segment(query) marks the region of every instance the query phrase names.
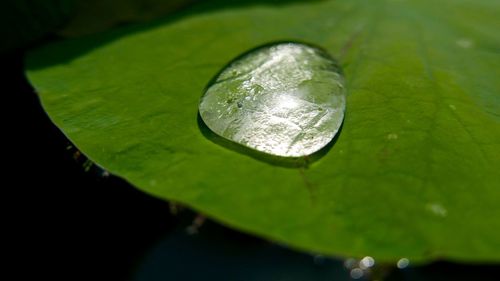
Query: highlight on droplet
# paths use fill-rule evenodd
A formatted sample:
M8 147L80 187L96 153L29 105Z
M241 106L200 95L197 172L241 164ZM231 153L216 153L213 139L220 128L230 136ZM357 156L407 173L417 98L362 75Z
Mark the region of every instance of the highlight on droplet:
M343 121L346 103L343 77L337 62L324 51L316 47L301 43L285 42L266 45L248 52L229 63L209 84L199 103L199 114L206 126L216 134L235 143L270 155L284 157L301 157L310 155L320 150L332 141L339 130Z

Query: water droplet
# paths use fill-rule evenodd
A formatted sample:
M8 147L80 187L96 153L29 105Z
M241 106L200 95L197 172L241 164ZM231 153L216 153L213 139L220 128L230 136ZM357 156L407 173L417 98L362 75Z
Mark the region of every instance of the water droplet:
M408 267L409 263L410 263L409 259L405 258L401 258L397 263L397 267L400 269L404 269L404 268Z
M474 43L473 41L467 38L461 38L457 40L456 43L459 47L466 49L473 47Z
M398 135L395 133L391 133L387 135L387 139L390 140L394 140L398 139Z
M333 139L340 127L343 120L345 107L345 95L342 76L336 62L325 52L315 47L297 43L279 43L261 47L247 53L232 62L224 68L208 87L200 102L199 113L206 126L218 135L237 143L264 153L284 157L299 157L312 154L324 147ZM225 102L230 100L239 102Z
M361 279L359 278L363 277L364 273L362 269L359 268L355 268L351 270L350 273L351 278L356 279Z
M435 215L441 217L446 217L448 212L445 207L438 203L430 203L427 205L427 209L433 213Z
M375 261L372 257L368 256L367 256L360 260L359 265L361 269L366 269L371 267L374 266L375 262Z

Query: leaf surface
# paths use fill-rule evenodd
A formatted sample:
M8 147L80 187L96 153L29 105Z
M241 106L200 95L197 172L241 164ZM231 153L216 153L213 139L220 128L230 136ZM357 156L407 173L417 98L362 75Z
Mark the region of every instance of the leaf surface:
M153 24L128 27L89 37L59 42L34 51L30 56L28 76L40 94L43 105L53 120L83 152L96 162L146 192L165 199L180 201L230 226L307 251L344 256L374 256L377 261L393 262L404 256L415 262L443 258L467 261L500 261L500 97L500 30L498 1L440 1L438 7L435 1L350 1L344 0L226 6L219 1L209 2ZM197 121L199 99L211 78L235 57L259 45L286 40L308 42L322 47L338 60L343 68L348 95L346 117L337 141L326 155L306 168L293 168L276 165L215 144L203 135Z

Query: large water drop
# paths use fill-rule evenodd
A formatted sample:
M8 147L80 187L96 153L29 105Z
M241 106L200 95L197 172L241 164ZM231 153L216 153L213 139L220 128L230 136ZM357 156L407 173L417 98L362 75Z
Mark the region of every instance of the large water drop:
M260 47L241 56L232 62L216 76L201 99L199 107L200 116L207 126L218 135L237 143L264 153L284 157L298 157L310 155L324 147L333 139L342 124L345 108L345 94L341 72L335 61L325 52L315 47L297 43L279 43Z

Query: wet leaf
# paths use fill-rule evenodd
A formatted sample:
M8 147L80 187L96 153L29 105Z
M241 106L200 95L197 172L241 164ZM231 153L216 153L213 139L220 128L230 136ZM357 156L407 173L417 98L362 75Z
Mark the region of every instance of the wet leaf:
M110 171L125 178L143 191L165 199L180 201L230 226L308 251L345 256L373 256L377 262L395 262L404 257L413 262L440 258L470 261L500 261L500 143L500 68L499 1L441 1L437 9L435 1L347 1L289 2L280 1L280 5L250 4L234 6L228 2L212 1L157 23L125 28L91 37L56 43L33 52L29 60L29 77L40 94L43 105L53 120L85 154ZM347 106L343 128L329 152L311 165L300 168L285 167L215 144L202 133L197 121L199 99L209 81L234 57L262 44L284 40L307 42L323 47L340 62L346 80Z

